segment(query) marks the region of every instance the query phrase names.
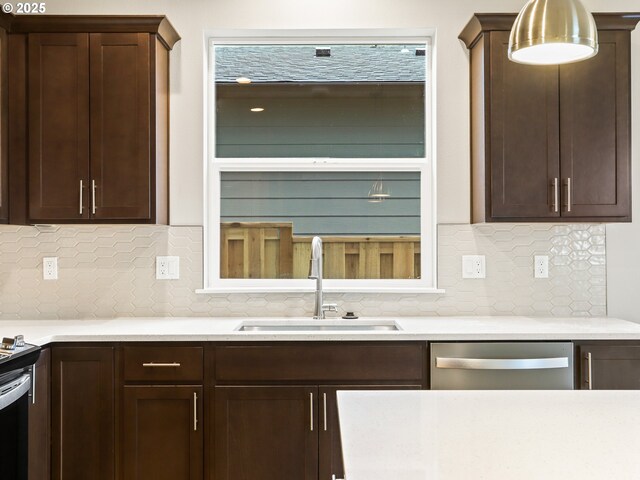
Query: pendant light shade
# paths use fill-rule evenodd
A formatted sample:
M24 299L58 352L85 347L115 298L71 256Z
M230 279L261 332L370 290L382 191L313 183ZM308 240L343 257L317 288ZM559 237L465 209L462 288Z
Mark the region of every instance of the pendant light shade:
M579 0L530 0L519 13L511 30L508 53L509 59L518 63L541 65L561 64L575 62L587 59L597 54L598 50L598 37L594 18L585 8Z

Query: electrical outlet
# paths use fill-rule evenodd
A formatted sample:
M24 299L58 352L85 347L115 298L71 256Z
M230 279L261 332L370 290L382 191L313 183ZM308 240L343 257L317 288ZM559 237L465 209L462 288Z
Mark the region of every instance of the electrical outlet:
M534 278L549 278L549 257L545 255L536 255L534 258Z
M468 279L475 279L486 278L486 260L484 255L466 255L462 257L462 277Z
M156 256L156 279L169 280L179 279L179 256Z
M58 258L56 257L43 257L43 280L58 280L58 262L57 264Z

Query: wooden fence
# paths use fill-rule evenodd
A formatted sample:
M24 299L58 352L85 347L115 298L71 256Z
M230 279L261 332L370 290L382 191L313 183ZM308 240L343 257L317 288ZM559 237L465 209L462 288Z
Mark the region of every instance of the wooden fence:
M292 223L221 223L221 278L278 278L283 279L292 278L293 264Z
M221 278L307 278L309 274L312 236L292 236L292 223L221 223ZM332 279L407 279L420 278L420 238L416 236L381 236L377 237L357 236L323 237L323 263L324 277Z

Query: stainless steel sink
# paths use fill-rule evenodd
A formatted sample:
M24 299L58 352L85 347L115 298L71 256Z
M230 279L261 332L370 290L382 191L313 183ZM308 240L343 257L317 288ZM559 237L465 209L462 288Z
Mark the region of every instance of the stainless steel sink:
M399 325L392 321L363 321L359 322L351 321L332 321L311 320L307 321L265 321L243 322L236 331L251 332L249 331L260 332L348 332L371 331L400 331Z

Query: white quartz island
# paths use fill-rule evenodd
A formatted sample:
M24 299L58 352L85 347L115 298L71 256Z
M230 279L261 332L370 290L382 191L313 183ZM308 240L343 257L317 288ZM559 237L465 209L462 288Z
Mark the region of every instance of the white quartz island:
M390 392L368 391L338 391L338 404L346 480L607 480L640 480L640 391L412 391Z

